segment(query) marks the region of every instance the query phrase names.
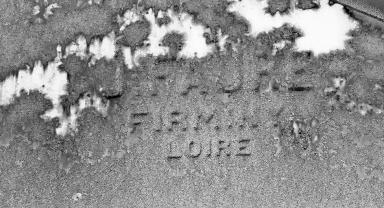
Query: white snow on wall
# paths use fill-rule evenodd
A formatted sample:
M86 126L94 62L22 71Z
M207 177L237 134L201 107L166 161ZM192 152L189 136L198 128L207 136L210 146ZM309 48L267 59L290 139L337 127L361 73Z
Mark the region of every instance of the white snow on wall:
M38 15L40 12L40 6L39 5L35 5L33 8L32 13L32 15Z
M88 65L94 65L97 60L104 58L107 60L113 60L119 47L116 44L116 37L114 31L105 36L101 39L93 39L91 43L88 46L86 39L83 35L79 35L75 41L71 43L66 47L65 52L64 58L66 58L70 55L75 55L79 57L83 60L92 57Z
M328 4L328 0L320 0L320 9L303 10L299 9L292 10L289 14L283 14L277 13L273 16L264 11L268 7L267 0L236 0L228 7L228 11L244 18L250 24L250 31L248 35L255 37L264 32L268 32L285 24L289 24L302 31L304 36L297 39L296 42L296 49L299 51L312 51L316 56L320 54L327 53L331 51L345 48L345 42L351 37L347 34L352 30L357 28L358 23L349 17L344 11L342 6L338 4L335 4L331 6Z
M229 37L228 35L224 35L223 36L222 31L223 30L219 29L217 35L218 42L218 46L220 51L223 52L225 51L225 45L227 42L228 37Z
M171 10L169 10L164 14L160 12L161 16L166 15L170 17L170 23L161 26L157 24L156 18L154 13L151 8L143 17L150 23L151 31L147 39L144 43L145 46L136 50L134 54L134 63L139 66L139 58L149 55L157 56L164 55L168 54L169 48L162 45L162 41L167 34L174 33L178 33L184 36L185 41L183 49L179 52L178 56L186 58L201 58L206 56L214 51L214 44L207 44L203 33L210 33L210 30L204 27L203 25L194 23L192 16L186 13L177 14Z
M277 52L285 48L286 45L290 43L290 41L286 40L282 40L278 42L273 44L272 55L276 55Z
M171 10L165 12L160 11L157 18L151 8L147 13L142 16L135 11L127 11L123 17L117 17L121 25L120 30L137 21L144 19L150 23L150 33L143 47L132 52L131 47L117 46L114 31L100 39L95 39L88 45L85 36L78 36L76 40L68 45L65 49L65 55L62 57L61 46L57 47L57 57L44 68L41 62L37 61L32 69L20 70L17 75L11 75L0 83L0 106L11 105L16 97L20 96L22 91L29 93L37 90L53 103L53 108L47 111L42 117L47 120L59 117L60 125L56 130L56 134L63 136L77 131L77 119L85 108L94 108L105 116L110 105L95 95L81 98L78 104L70 107L70 116L64 115L63 108L61 104L61 97L67 94L67 74L59 70L59 66L62 64L61 60L71 55L80 56L83 60L90 58L90 65L103 58L110 60L115 58L117 50L122 50L127 68L131 69L139 64L139 59L148 55L157 56L169 54L169 48L161 44L166 34L177 33L183 35L185 41L183 49L178 53L178 57L189 58L202 58L215 51L215 45L219 47L220 51L224 51L228 36L219 31L217 37L219 41L215 44L206 44L205 33L211 34L210 30L203 25L193 22L192 16L186 13L177 14ZM278 13L273 16L264 12L267 6L267 0L232 0L228 10L242 17L249 22L250 28L249 35L255 37L263 32L268 32L285 24L289 24L302 31L303 37L296 39L296 50L301 51L312 51L316 55L345 48L345 41L349 39L348 33L359 25L345 13L342 6L337 4L330 6L326 0L321 0L321 8L317 10L292 10L289 14L283 15ZM161 26L156 23L158 17L170 16L170 22ZM275 44L275 53L284 47L286 42L282 41Z
M60 8L62 7L60 6L56 3L52 3L54 4L51 4L47 6L44 14L43 15L45 19L48 19L49 16L53 15L53 11L51 10L55 9Z
M87 58L87 43L86 39L83 35L79 35L76 40L68 45L65 50L65 54L64 58L66 58L70 55L75 55L79 57L83 60L83 59Z
M54 61L49 62L45 70L40 61L36 62L32 70L28 66L26 70L20 70L17 75L12 75L8 77L2 82L0 82L0 105L8 105L12 103L15 97L19 97L22 91L29 93L33 91L38 91L41 93L55 105L60 103L60 97L66 94L67 76L66 72L61 72L58 67L62 64L60 59L61 53L60 52ZM57 50L61 50L60 45Z
M120 25L121 23L120 29L119 29L121 33L127 26L128 26L136 22L141 20L142 18L142 16L138 13L136 9L131 9L133 10L128 10L124 13L123 17L122 17L118 15L117 17L117 21Z
M121 48L124 58L124 62L128 69L132 69L134 66L132 54L131 49L130 47L123 47Z
M67 94L67 86L68 82L67 77L67 73L59 70L59 66L62 65L62 58L61 46L57 46L57 57L51 62L49 62L45 68L40 61L36 62L32 70L28 67L24 70L20 70L17 75L12 75L6 78L4 81L0 82L0 106L6 106L12 104L15 98L20 96L22 92L26 92L28 94L33 91L37 91L43 94L46 98L52 102L53 108L46 111L41 117L45 120L50 120L55 118L59 118L60 125L56 130L56 134L63 136L76 131L77 124L76 121L83 109L90 108L94 108L103 115L105 116L107 112L109 104L101 101L103 100L95 95L87 97L81 98L78 105L72 106L70 108L70 116L65 116L61 102L61 97ZM83 50L75 50L77 55L78 54L84 55ZM81 39L80 43L84 43Z
M53 9L61 8L61 7L58 3L48 4L50 3L46 0L44 0L44 2L40 5L36 5L33 7L32 14L33 15L35 16L41 13L41 6L43 6L45 7L45 11L44 14L42 14L45 19L48 19L49 16L53 15ZM35 3L39 3L39 1L35 1Z
M93 4L102 5L103 1L104 0L88 0L88 4L91 5Z
M70 115L68 116L63 116L59 118L60 120L60 125L56 130L56 134L59 135L63 136L69 134L67 133L72 133L77 132L77 120L81 115L82 111L88 108L94 108L100 113L104 116L106 116L108 110L109 104L108 102L104 103L101 98L95 95L91 96L85 96L79 100L79 101L78 105L72 106L70 108Z
M98 39L94 39L91 43L89 47L89 52L92 57L91 61L90 62L91 65L94 65L96 61L101 59L104 58L107 60L112 60L115 56L117 50L116 43L116 38L114 32L110 32L107 36L104 36L102 40Z

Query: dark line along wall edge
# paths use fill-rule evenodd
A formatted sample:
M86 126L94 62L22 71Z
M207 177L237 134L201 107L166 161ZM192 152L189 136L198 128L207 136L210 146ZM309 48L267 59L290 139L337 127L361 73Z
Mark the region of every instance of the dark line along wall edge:
M347 7L354 10L377 19L384 22L384 0L332 0L333 2L338 3Z

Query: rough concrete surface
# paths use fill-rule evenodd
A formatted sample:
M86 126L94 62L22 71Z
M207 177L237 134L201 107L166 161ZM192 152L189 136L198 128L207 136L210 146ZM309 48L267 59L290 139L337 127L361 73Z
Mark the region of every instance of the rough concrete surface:
M347 11L358 27L348 32L349 39L342 44L343 48L319 54L309 51L297 51L296 40L306 35L303 31L288 24L262 32L256 36L250 35L251 23L244 17L228 10L234 2L221 0L147 0L64 0L0 0L0 102L9 90L17 92L8 105L0 105L0 207L253 207L384 207L384 33L380 25ZM197 33L181 34L175 29L162 38L158 47L169 47L167 53L158 55L149 51L135 62L135 52L149 48L151 34L150 25L143 15L162 14L157 20L159 35L173 20L167 15L166 10L179 14L175 28L190 26L182 20L194 19L191 27L203 28L206 44L211 50L204 57L179 56L180 51L186 47L185 41L193 41ZM40 60L46 66L54 60L58 63L58 69L67 75L66 93L56 105L43 90L18 89L18 72ZM266 16L290 15L294 9L302 12L321 9L320 1L270 1L265 4ZM76 43L67 52L66 48L80 36L85 37L85 50ZM128 47L131 57L121 51L124 47ZM111 37L111 43L102 37ZM111 50L113 58L108 57Z

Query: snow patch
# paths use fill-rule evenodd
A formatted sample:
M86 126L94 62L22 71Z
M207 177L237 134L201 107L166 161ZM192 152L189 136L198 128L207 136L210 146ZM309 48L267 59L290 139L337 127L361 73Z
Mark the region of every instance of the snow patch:
M217 35L218 42L218 46L220 51L223 52L225 51L225 45L229 36L228 35L224 35L223 36L222 31L223 30L219 29Z
M121 25L119 31L120 29L120 33L121 32L128 26L136 22L141 20L142 18L139 14L136 9L131 9L133 10L127 10L122 17L118 15L117 18L117 22Z
M139 59L148 55L156 56L165 55L169 53L169 47L163 46L162 41L167 34L174 33L178 33L184 36L185 41L183 49L179 52L178 56L185 58L201 58L206 56L214 51L214 44L207 44L204 35L206 33L210 33L210 30L206 28L203 25L194 23L192 16L186 13L177 14L171 10L164 13L160 12L161 16L166 15L170 17L170 23L165 25L158 25L156 21L157 18L154 13L152 9L148 9L150 10L143 16L150 24L150 33L147 40L145 40L144 44L145 46L136 50L134 54L134 63L139 66Z
M88 59L90 56L91 58L89 65L94 65L97 60L104 58L107 60L112 60L115 56L118 49L116 42L116 37L113 31L101 39L97 38L92 40L88 47L86 39L83 35L79 35L76 40L68 45L65 50L65 54L64 59L71 55L75 55L79 57L83 60Z
M53 9L61 8L61 6L57 3L49 4L48 0L44 0L41 4L39 0L35 0L35 3L39 5L35 5L32 10L32 15L36 16L39 15L43 16L46 19L48 19L49 16L53 15ZM41 10L45 11L44 12L43 14Z
M58 117L63 117L63 109L61 103L61 97L67 94L67 86L68 82L67 77L67 73L59 70L59 68L62 64L61 60L62 58L61 46L57 46L57 56L54 61L48 63L45 69L42 63L39 60L35 63L32 71L28 65L26 70L20 70L17 75L12 75L8 77L2 82L0 84L0 106L4 106L9 105L13 102L15 98L20 96L23 91L28 94L33 91L37 91L44 95L46 99L50 100L53 106L53 108L46 111L41 117L46 120L52 119Z
M45 19L48 19L49 16L53 15L53 11L51 10L55 9L60 8L62 7L60 6L56 3L52 4L51 4L47 6L44 14L43 15Z
M286 45L290 43L290 41L286 40L282 40L278 42L273 44L272 54L273 56L276 55L277 52L285 48Z
M72 106L70 108L70 116L65 116L61 102L61 97L67 94L67 86L68 82L67 77L67 73L59 70L59 68L62 64L62 49L60 45L57 48L57 57L44 68L43 64L39 61L36 62L32 70L27 65L27 69L19 71L17 75L12 75L8 77L2 82L0 82L0 106L6 106L12 104L15 98L20 96L22 92L26 92L28 94L33 91L37 91L43 94L46 98L52 102L53 108L46 111L41 117L47 121L58 117L60 125L56 130L57 135L65 136L69 133L76 132L77 128L77 119L85 108L94 108L104 116L106 116L109 104L108 102L104 103L101 98L95 95L91 96L86 96L80 99L78 105ZM75 54L84 54L82 49L77 50L70 50L68 51L75 51ZM80 43L84 43L81 39Z
M286 24L288 24L298 29L303 33L303 37L299 37L296 41L296 51L312 51L315 56L337 50L341 50L345 48L345 42L351 38L348 33L358 27L358 23L348 16L344 11L342 5L337 4L329 5L328 0L320 0L321 9L311 10L305 10L297 9L293 10L288 14L283 14L277 13L273 16L264 11L268 7L267 0L229 0L232 2L227 10L235 14L244 18L250 24L250 31L248 35L255 37L264 32L269 32Z
M96 61L101 59L104 58L107 60L112 60L115 56L117 50L116 45L116 38L114 32L111 32L108 36L104 36L102 40L98 39L94 39L90 45L89 48L89 52L92 57L90 63L92 65L94 65Z
M124 58L124 62L128 69L132 69L134 66L132 54L131 49L130 47L122 47L122 50L121 48Z
M94 108L104 116L107 116L108 106L109 108L109 104L108 102L104 103L101 98L95 95L91 96L92 95L87 95L82 98L79 101L78 105L71 106L70 109L70 115L68 116L63 116L60 118L60 125L56 130L56 134L63 136L69 134L67 133L72 133L77 132L77 120L81 114L82 111L88 108Z
M59 51L58 55L53 62L49 62L45 69L40 61L35 62L32 71L28 65L26 70L20 70L17 75L12 75L8 77L2 82L0 84L0 106L8 105L12 103L15 97L19 97L22 91L29 93L32 91L38 91L43 94L46 98L50 100L54 106L60 104L60 97L67 94L66 87L68 82L66 73L59 70L59 66L62 64L61 59L61 54ZM62 48L58 45L58 51Z
M75 55L79 57L83 60L86 58L87 58L87 43L86 39L83 35L79 35L76 40L68 45L65 50L65 54L64 58L66 58L70 55Z

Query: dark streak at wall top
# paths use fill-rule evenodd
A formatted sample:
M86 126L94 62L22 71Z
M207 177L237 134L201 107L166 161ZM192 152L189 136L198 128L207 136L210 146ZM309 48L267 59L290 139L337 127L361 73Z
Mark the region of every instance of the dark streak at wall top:
M366 14L367 15L371 16L378 19L382 21L384 21L384 1L382 0L333 0L336 2L346 6L349 8L353 9Z

